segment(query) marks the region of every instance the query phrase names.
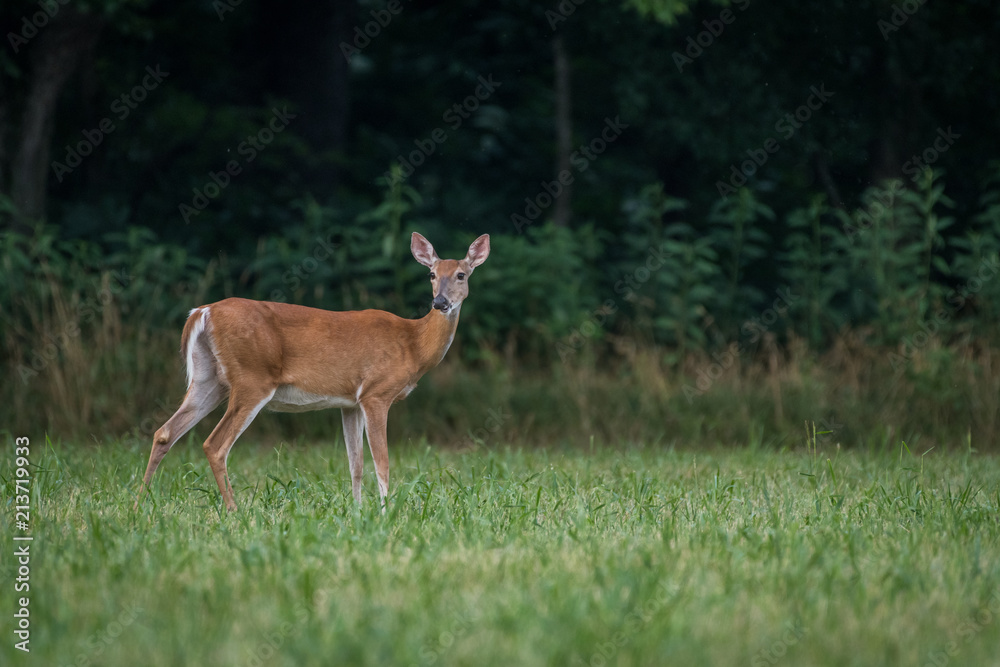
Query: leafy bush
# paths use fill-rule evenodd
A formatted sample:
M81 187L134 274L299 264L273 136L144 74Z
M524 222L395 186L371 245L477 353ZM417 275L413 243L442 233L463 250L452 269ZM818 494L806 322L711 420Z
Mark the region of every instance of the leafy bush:
M533 405L540 411L516 428L518 433L546 433L553 439L591 434L661 437L664 428L696 437L707 429L734 434L742 427L779 432L800 418L852 414L846 431L859 439L883 422L896 429L943 436L951 422L962 423L975 437L989 439L997 426L994 352L1000 309L1000 181L989 180L979 208L962 235L952 234L953 220L941 212L951 206L939 176L928 172L913 191L892 184L866 194L863 208L851 214L830 208L821 196L780 220L748 190L715 206L706 225L691 224L689 206L652 184L624 202L621 232L603 235L591 226L532 225L519 235L493 234L492 257L476 272L448 372L441 369L437 395L407 403L447 417L450 436L461 440L481 426L467 411L434 409L435 401L469 399L519 413ZM0 396L8 424L19 427L41 416L48 427L74 433L129 434L146 439L172 411L184 388L177 349L180 328L190 307L235 295L292 302L332 309L383 308L409 318L425 315L430 297L424 269L409 258L409 232L425 230L443 256L459 256L475 234L450 231L422 217L422 197L400 179L391 180L381 202L360 213L305 198L295 202L282 235L259 238L252 258L223 255L208 261L142 227L106 233L95 240L67 239L51 226L0 233L0 361L9 379ZM329 417L274 421L294 433L327 433ZM794 294L782 316L766 320L773 283ZM481 386L454 370L461 362L478 361L490 380ZM431 424L420 410L393 417L418 430ZM749 322L767 322L766 336L747 336ZM760 227L764 220L780 231L780 245ZM0 201L0 216L10 214L9 202ZM649 420L655 432L628 419Z

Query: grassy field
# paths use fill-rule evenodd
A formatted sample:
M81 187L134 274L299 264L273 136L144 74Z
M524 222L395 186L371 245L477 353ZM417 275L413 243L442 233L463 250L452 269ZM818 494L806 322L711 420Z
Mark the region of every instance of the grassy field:
M366 507L354 507L343 443L263 446L250 436L235 448L229 462L240 512L225 517L199 442L187 439L177 444L158 471L154 498L135 514L130 506L148 454L148 445L95 446L32 441L31 654L15 651L13 633L5 631L0 656L6 665L594 665L1000 665L1000 460L967 452L841 451L830 442L796 450L667 448L495 449L439 451L424 444L390 446L394 498L385 517L377 512L370 460L366 462ZM3 552L5 628L15 604L13 544L9 537ZM13 455L1 467L5 492L4 535L14 534Z

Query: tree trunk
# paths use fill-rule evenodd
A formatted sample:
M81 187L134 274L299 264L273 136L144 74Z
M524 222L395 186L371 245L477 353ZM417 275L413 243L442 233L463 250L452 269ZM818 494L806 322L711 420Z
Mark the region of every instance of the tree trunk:
M572 136L570 66L562 36L556 36L553 41L555 102L555 119L557 147L556 181L560 182L560 174L570 173L571 167ZM568 226L572 215L572 184L563 184L561 193L555 198L554 224L558 226Z
M39 220L45 217L46 191L54 118L60 93L77 65L96 44L103 24L102 20L95 16L64 10L41 32L32 46L30 79L21 122L19 145L11 167L11 195L21 223Z

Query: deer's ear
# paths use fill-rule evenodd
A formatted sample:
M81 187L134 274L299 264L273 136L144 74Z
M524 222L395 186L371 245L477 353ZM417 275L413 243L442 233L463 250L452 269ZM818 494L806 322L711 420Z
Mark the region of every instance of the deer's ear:
M413 232L411 238L411 251L416 260L423 265L431 268L439 259L432 245L427 239L417 232Z
M490 238L488 234L484 234L479 237L470 245L466 259L470 266L474 268L482 264L487 258L490 252Z

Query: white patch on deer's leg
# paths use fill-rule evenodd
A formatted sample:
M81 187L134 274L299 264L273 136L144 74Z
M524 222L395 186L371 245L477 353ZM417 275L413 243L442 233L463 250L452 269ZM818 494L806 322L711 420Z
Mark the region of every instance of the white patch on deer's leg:
M193 382L177 411L161 428L157 433L157 438L153 441L160 441L169 449L177 441L223 401L226 393L224 387L213 379L203 382Z
M361 493L362 487L364 456L363 446L364 442L364 416L360 408L342 408L342 420L346 447L348 455L352 484L352 492L357 503L361 505L362 499Z
M201 383L196 383L191 389L191 395L190 406L202 415L200 419L216 408L226 397L226 390L224 386L215 379ZM188 404L187 397L184 404Z

